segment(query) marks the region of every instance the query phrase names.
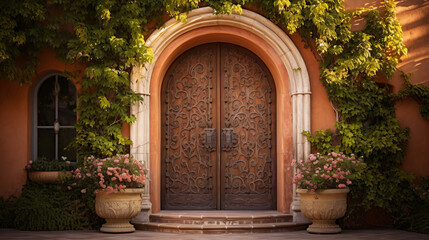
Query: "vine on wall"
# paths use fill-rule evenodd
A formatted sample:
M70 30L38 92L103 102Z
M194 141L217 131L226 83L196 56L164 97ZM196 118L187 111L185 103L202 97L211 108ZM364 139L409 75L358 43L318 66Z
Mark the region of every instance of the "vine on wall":
M241 13L242 6L255 5L272 21L285 28L290 34L298 32L312 49L320 62L321 72L320 79L325 86L329 97L339 114L336 130L317 131L313 136L309 133L304 133L315 148L322 152L341 151L363 155L368 166L367 174L361 183L355 185L360 195L362 206L378 206L393 212L406 202L402 187L409 185L412 177L399 169L407 146L408 130L400 127L394 108L395 101L408 97L416 99L421 105L422 117L429 118L429 88L423 85L413 85L405 73L405 88L397 94L391 93L389 87L376 81L381 75L388 79L392 78L400 58L407 53L402 37L402 31L395 12L395 1L384 0L384 15L373 9L364 9L348 12L344 9L342 0L164 0L160 3L152 0L25 0L1 5L0 21L2 28L0 32L0 73L2 77L27 83L35 73L38 51L47 46L55 47L61 59L86 66L79 93L79 119L76 126L77 134L75 145L81 158L91 155L102 157L127 152L131 141L121 134L122 123L132 123L136 118L129 113L129 106L143 99L129 88L131 67L137 63L146 63L152 59L152 51L144 45L145 28L150 21L159 21L164 12L181 21L186 21L186 12L202 6L212 6L217 14ZM355 17L366 17L366 24L363 30L351 31L351 20Z

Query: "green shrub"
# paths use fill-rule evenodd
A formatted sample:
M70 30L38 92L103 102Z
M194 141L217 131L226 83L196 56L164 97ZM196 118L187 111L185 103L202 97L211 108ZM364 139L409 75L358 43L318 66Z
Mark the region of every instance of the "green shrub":
M407 189L404 193L402 201L402 206L398 210L395 215L395 226L399 228L417 232L425 233L429 233L429 178L421 178L416 180L417 183L412 183Z
M14 211L16 198L13 195L6 199L5 200L2 196L0 199L0 228L14 228L13 224L15 213Z
M28 182L23 188L22 195L14 201L6 201L2 200L1 204L7 206L4 210L2 207L1 218L2 227L11 227L23 230L41 231L44 230L71 230L92 229L97 228L100 224L100 219L94 215L93 206L88 206L85 198L79 199L82 195L80 192L69 190L61 185L55 185L41 184L32 182Z

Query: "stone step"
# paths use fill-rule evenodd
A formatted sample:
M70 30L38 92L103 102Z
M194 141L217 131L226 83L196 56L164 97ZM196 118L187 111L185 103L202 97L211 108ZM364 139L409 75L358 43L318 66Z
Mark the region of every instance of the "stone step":
M249 233L256 232L267 232L288 231L301 230L306 228L308 224L301 224L293 223L293 217L289 214L285 214L275 211L180 211L164 210L157 213L151 214L149 223L141 224L136 224L135 228L139 230L143 230L163 232L188 233L224 233L245 232Z
M309 224L299 224L291 222L275 223L249 224L228 225L206 224L199 225L195 224L188 224L166 223L150 223L134 225L137 230L141 230L161 232L182 233L199 233L197 234L208 233L218 234L225 233L258 233L269 232L292 231L303 230L307 228Z
M174 211L161 211L161 213L151 214L150 218L150 222L165 223L192 224L207 224L226 225L249 224L268 223L287 222L291 222L293 219L292 215L288 214L283 214L276 211L206 211L188 212L182 211L178 212Z

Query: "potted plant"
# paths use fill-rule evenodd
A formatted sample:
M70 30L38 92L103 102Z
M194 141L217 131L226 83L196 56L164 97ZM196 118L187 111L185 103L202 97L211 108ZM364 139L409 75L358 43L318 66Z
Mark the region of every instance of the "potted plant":
M307 231L313 233L337 233L341 232L341 228L335 223L336 219L343 217L346 211L347 205L347 195L350 190L347 186L351 185L353 180L359 177L365 167L362 158L356 158L353 154L347 155L343 153L332 152L325 155L320 153L312 154L304 161L293 161L291 165L296 167L296 173L294 177L294 182L297 187L297 192L300 196L301 211L305 217L312 219L313 224L308 227Z
M144 191L145 175L145 170L143 164L134 159L128 154L124 155L118 155L106 158L96 158L92 156L86 159L82 167L76 169L73 173L74 178L81 182L75 185L84 186L80 192L94 191L96 195L95 204L95 210L98 216L105 219L106 223L102 225L100 231L105 232L117 233L124 232L135 232L134 226L130 224L130 219L140 214L142 202L141 195Z
M50 159L43 157L33 161L29 161L25 168L28 173L29 179L32 181L42 183L54 183L58 182L61 178L71 174L71 170L75 167L68 160L67 162L67 157L61 157L61 159Z

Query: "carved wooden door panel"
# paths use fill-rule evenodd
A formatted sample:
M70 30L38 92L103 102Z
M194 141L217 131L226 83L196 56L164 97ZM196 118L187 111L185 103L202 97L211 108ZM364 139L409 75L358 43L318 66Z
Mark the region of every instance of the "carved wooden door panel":
M222 70L221 81L222 94L221 115L221 147L222 176L221 187L222 192L221 209L275 209L274 200L274 166L273 159L275 155L274 146L274 134L272 113L275 111L273 102L274 96L271 75L259 58L246 49L228 44L222 44L221 53L221 66Z
M162 170L163 180L162 184L163 192L163 199L162 204L164 209L216 209L217 205L216 170L216 144L215 125L216 103L213 99L216 95L216 75L213 70L216 66L217 50L216 45L205 45L193 49L180 56L173 64L167 72L162 97L165 101L163 105L164 121L163 135Z
M275 142L274 129L275 93L271 75L259 58L246 49L230 44L213 43L199 46L185 52L171 65L164 79L162 97L163 101L162 108L163 120L162 137L162 209L275 209Z

